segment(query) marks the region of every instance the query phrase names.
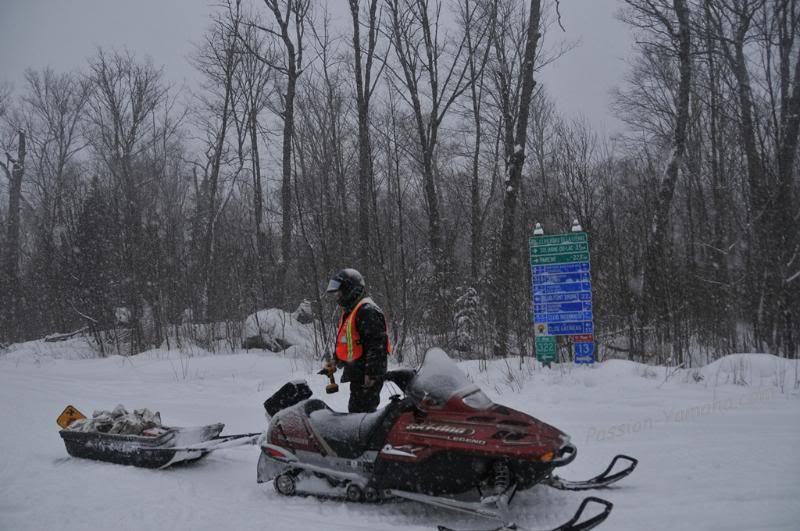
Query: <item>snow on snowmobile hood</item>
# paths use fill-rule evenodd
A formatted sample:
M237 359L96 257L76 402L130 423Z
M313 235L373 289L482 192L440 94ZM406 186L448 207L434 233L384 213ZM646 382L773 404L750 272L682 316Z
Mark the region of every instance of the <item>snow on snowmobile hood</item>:
M455 395L462 396L465 404L475 409L486 409L494 403L483 393L477 385L470 381L453 360L441 348L432 348L426 352L421 366L416 375L409 384L407 393L418 405L424 400L433 405L442 405Z

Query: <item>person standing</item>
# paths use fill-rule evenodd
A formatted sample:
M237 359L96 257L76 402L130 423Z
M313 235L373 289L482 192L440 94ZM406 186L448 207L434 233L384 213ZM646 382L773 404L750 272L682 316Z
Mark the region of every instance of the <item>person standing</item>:
M342 312L337 331L335 353L337 367L343 367L342 383L350 382L350 396L348 404L348 412L375 412L380 402L380 394L387 369L388 355L391 351L386 322L383 312L367 294L363 276L354 269L347 268L340 271L330 279L326 292L334 297Z

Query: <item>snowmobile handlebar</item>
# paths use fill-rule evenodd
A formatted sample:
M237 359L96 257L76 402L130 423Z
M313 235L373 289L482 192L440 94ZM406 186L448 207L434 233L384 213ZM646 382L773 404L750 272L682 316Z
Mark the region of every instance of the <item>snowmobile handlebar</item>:
M405 368L403 369L399 369L388 371L387 372L384 377L384 381L388 381L393 383L405 393L408 385L417 372L412 369Z

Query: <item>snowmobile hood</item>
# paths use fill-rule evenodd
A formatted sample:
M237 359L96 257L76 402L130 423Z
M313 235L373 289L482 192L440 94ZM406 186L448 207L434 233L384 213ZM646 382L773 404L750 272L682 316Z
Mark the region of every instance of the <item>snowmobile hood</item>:
M515 446L534 446L544 449L548 448L553 450L557 450L569 442L569 436L552 426L534 417L519 411L500 405L493 405L492 407L475 415L466 416L465 421L490 427L497 431L491 436L506 445Z

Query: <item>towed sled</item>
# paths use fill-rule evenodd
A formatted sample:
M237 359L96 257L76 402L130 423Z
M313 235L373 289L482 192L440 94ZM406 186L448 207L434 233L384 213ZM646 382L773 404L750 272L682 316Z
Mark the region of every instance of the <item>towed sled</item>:
M221 422L211 425L196 427L162 427L158 436L113 434L93 431L85 432L62 429L59 433L64 442L67 451L71 456L145 468L162 469L180 463L197 461L215 450L249 444L255 444L260 433L254 433L219 436L225 426ZM71 405L65 411L76 411Z
M379 502L392 499L406 499L500 521L502 529L519 529L511 517L509 505L517 492L541 484L564 490L583 490L605 487L631 474L638 460L621 454L615 457L603 473L586 481L568 481L557 476L553 471L574 461L578 451L565 433L527 414L494 403L460 371L456 364L441 349L430 349L417 373L409 369L392 371L387 376L406 396L394 395L386 407L373 413L349 414L334 412L321 400L310 398L311 392L304 381L288 383L264 403L271 420L267 434L262 440L257 472L258 483L271 482L281 495L305 494L343 497L350 502ZM609 515L613 504L599 497L586 497L570 520L555 529L561 531L585 531L602 523ZM627 465L614 472L621 461Z

